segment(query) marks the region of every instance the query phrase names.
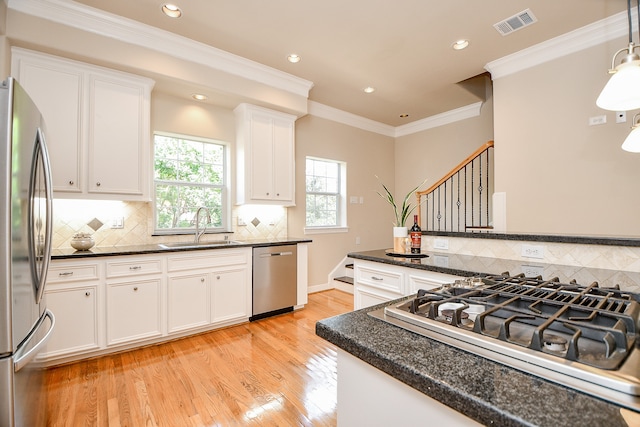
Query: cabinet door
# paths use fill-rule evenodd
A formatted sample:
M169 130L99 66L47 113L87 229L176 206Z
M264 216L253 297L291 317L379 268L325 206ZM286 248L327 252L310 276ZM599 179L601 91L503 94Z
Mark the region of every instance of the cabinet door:
M146 147L145 128L147 124L144 117L145 92L140 85L110 77L92 74L90 78L89 135L89 174L88 191L92 193L101 193L143 195L147 193L145 188L147 168Z
M251 157L251 171L250 169L251 191L250 198L256 200L270 200L274 198L273 179L274 168L273 149L273 142L272 119L259 114L251 114L250 127L251 151L249 154Z
M40 357L51 358L99 348L98 333L97 310L98 299L97 294L97 285L93 285L70 288L54 288L50 286L46 293L47 303L48 308L53 312L56 320L55 328L44 352Z
M294 124L290 121L275 119L273 123L273 198L280 201L286 201L293 202L294 198L294 173L295 167L294 144Z
M248 300L249 286L247 278L247 268L242 269L214 272L212 279L211 305L212 307L211 320L213 323L229 321L244 318L250 317L250 308L248 304Z
M48 147L52 169L53 190L57 192L81 192L81 168L83 152L81 147L83 130L81 111L83 104L83 73L70 65L53 59L38 57L18 49L14 49L12 59L13 74L35 103L42 114L46 124L45 135Z
M161 320L160 297L161 282L159 278L121 283L115 283L107 284L107 345L112 345L154 337L161 335Z
M168 298L167 302L168 312L168 332L171 333L206 325L210 323L209 296L209 273L201 273L168 277Z

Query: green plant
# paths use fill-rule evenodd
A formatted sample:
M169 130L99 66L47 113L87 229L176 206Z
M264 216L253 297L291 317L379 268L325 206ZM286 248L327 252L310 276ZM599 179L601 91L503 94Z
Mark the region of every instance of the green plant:
M427 179L407 193L402 202L400 210L392 194L386 186L381 182L376 174L376 177L386 192L384 195L379 192L376 193L388 202L394 208L395 221L394 226L399 227L404 227L407 219L418 205L412 206L408 199L426 182Z

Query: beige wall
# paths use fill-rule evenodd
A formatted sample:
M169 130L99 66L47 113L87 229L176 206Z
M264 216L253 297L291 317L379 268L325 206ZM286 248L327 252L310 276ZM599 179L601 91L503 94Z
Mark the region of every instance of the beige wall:
M553 234L598 235L640 237L640 222L638 218L640 195L636 187L640 180L640 155L622 151L620 146L630 131L630 125L634 112L627 112L627 123L616 125L614 113L599 109L595 104L595 100L608 79L607 70L614 52L627 44L621 39L615 42L583 50L494 81L495 149L495 179L496 191L507 192L507 231ZM607 124L589 127L588 118L606 114Z
M395 191L396 197L404 197L410 190L423 181L427 180L422 189L428 188L445 175L483 144L493 139L493 103L490 86L487 89L487 100L482 104L481 111L479 116L430 129L417 133L397 138L395 144Z
M384 182L393 187L394 177L394 142L392 138L365 131L313 116L308 115L296 121L296 206L288 209L288 236L312 238L314 243L309 246L309 286L326 284L328 275L332 270L348 252L390 247L392 243L391 212L388 206L376 193L380 188L374 175L379 176ZM347 218L349 230L345 233L319 234L304 236L305 214L305 156L311 156L347 162L347 203L350 196L363 197L364 204L347 204ZM356 237L360 238L361 244L356 246Z

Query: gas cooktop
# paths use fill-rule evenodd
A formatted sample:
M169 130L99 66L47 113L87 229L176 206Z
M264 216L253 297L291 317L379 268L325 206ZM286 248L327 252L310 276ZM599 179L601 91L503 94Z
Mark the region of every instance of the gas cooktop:
M546 280L506 274L465 279L430 290L421 290L409 300L374 311L370 315L392 324L543 378L616 403L640 412L640 295L621 291L616 288L600 288L596 282L584 287L574 282L560 283L558 279Z

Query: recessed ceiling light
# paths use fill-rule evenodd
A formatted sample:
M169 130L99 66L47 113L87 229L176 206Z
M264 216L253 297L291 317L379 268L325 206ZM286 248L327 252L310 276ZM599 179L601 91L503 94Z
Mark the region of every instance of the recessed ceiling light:
M399 114L401 115L398 117L402 118L406 118L409 117L409 114L405 114L407 113L403 114Z
M199 101L203 101L208 99L207 95L195 93L193 95L192 93L192 98L193 98Z
M371 93L375 92L376 89L373 87L370 86L366 87L362 90L366 93Z
M301 59L301 57L299 55L295 54L291 54L287 56L287 60L292 63L298 63Z
M173 18L177 18L181 17L182 13L180 8L176 5L167 3L162 6L162 12L169 17Z
M463 39L456 41L452 46L454 50L460 50L464 49L469 46L469 40Z

